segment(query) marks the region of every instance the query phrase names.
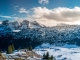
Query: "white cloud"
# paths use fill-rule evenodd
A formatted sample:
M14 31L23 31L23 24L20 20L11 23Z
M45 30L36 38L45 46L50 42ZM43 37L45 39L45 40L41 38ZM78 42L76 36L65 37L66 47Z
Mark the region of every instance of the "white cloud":
M45 7L44 8L40 7L36 7L34 8L33 9L33 15L32 15L27 18L34 20L38 21L38 22L47 26L54 26L60 24L65 24L74 25L75 24L80 25L79 21L80 23L80 7L68 8L64 7L60 7L52 9L49 9Z
M13 19L17 19L18 17L6 16L0 15L0 17L4 18Z
M24 8L20 8L19 12L22 13L29 13L29 11L28 11Z
M44 5L49 3L49 0L38 0L40 4L43 4Z
M0 17L7 18L13 18L10 16L6 16L0 15Z

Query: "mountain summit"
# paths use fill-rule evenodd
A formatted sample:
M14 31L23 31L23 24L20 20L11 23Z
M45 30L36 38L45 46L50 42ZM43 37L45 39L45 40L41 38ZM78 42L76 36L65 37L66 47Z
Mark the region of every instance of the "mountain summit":
M8 22L8 20L6 20L1 23L3 24L0 24L0 47L2 48L4 44L4 47L9 46L7 45L12 44L17 45L16 48L23 47L24 45L24 47L28 45L28 46L31 45L34 47L40 44L44 43L48 43L58 45L62 45L66 43L67 44L73 44L80 45L79 43L80 41L80 26L78 25L67 25L61 26L47 27L44 26L44 27L40 25L40 24L35 21L31 22L27 20L23 20L22 22L16 22L18 21L12 22Z

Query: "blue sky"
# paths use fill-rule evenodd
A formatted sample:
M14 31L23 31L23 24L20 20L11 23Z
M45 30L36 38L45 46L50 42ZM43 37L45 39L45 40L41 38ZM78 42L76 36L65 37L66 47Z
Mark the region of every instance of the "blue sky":
M7 16L11 16L15 15L19 17L24 17L25 17L25 13L24 16L22 15L24 14L21 14L18 12L20 8L24 8L28 10L35 7L43 7L43 5L39 3L39 0L0 0L0 15ZM71 7L80 6L80 0L49 0L49 3L44 6L50 9L58 7ZM1 20L7 19L7 18L0 17L0 21Z
M80 20L79 16L80 18L80 11L77 10L80 10L80 0L0 0L0 20L7 20L5 19L10 20L14 20L19 19L17 20L22 19L28 19L32 18L33 20L33 18L38 20L42 19L43 21L42 17L43 15L44 21L46 19L50 19L58 22L58 21L62 23L66 23L65 22L69 24L73 23L72 22L72 18L74 22L75 21L77 20L78 21ZM60 16L57 18L59 18L58 20L55 16L57 15ZM49 14L53 14L53 16L51 15ZM80 24L78 22L76 23ZM57 13L58 11L58 14ZM76 16L73 16L74 15Z

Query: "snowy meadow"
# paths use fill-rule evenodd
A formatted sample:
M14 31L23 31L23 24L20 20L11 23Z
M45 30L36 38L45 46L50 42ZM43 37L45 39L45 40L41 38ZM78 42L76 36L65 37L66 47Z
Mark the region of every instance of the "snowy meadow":
M35 48L34 51L38 54L43 55L45 53L49 52L49 54L54 56L56 60L80 60L80 47L79 47L75 45L70 45L64 44L66 45L59 47L61 46L57 46L51 45L47 43L48 44L42 44L42 45Z

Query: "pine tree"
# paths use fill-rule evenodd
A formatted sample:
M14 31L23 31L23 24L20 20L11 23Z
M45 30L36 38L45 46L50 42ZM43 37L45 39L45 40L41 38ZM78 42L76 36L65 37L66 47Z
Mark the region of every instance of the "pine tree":
M48 51L45 56L45 54L43 54L43 59L50 60L54 60L53 54L50 58L49 53Z
M49 57L49 52L47 52L45 56L45 52L43 55L43 59L48 59Z
M3 56L1 52L0 55L1 58Z
M52 54L51 57L52 60L54 58Z
M29 50L32 51L32 46L31 47L30 45Z
M46 58L49 58L49 52L46 53Z
M13 43L12 46L12 51L16 50L15 49Z
M12 47L13 46L9 45L7 50L7 54L11 54L13 52Z
M43 55L43 59L47 59L46 58L45 52Z

